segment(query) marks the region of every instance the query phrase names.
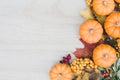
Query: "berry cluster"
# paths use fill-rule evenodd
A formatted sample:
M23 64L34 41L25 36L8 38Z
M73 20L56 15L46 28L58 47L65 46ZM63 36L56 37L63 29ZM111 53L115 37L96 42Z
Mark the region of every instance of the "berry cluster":
M111 36L106 36L104 40L104 43L108 44L115 48L115 44L116 46L117 44L116 40L110 37Z
M102 70L102 76L103 74L104 78L108 78L106 79L110 80L110 73L112 73L112 70L110 68L108 71L104 70L103 72Z
M71 60L71 55L69 53L66 57L62 57L64 58L60 61L60 63L64 63L69 64L70 58Z

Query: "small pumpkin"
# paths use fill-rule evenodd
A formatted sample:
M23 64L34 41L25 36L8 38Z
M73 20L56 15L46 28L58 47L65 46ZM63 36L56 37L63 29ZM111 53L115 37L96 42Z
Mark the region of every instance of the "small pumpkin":
M100 66L101 67L107 68L111 66L116 60L116 53L115 49L110 46L110 45L105 44L101 44L95 48L93 52L93 59L96 65Z
M102 25L98 22L94 20L88 20L86 21L82 24L81 24L79 32L81 38L88 43L95 43L99 41L102 37L103 32Z
M115 8L115 4L114 0L93 0L93 9L97 14L102 16L110 14L114 9Z
M59 63L59 64L54 65L51 69L49 73L50 77L50 80L71 80L72 78L72 73L71 69L68 65Z
M110 14L107 18L105 22L104 26L106 33L114 38L120 38L120 12L114 12Z
M114 0L118 3L120 3L120 0Z

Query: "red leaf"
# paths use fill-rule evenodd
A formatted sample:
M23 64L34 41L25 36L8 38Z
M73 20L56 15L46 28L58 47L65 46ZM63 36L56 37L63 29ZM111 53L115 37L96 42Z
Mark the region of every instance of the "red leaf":
M74 55L78 58L83 57L92 57L92 54L95 47L100 44L103 43L103 40L100 40L100 41L96 43L90 44L86 42L81 39L79 40L83 43L84 47L85 48L77 48L75 52L74 51Z

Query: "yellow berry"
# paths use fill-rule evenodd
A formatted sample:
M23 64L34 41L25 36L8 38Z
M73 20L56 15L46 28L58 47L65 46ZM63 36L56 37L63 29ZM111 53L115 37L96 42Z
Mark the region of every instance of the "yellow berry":
M88 65L92 68L94 68L94 66L92 64Z
M98 73L100 71L97 69L95 69L95 72Z
M80 57L80 61L83 61L82 57L81 59Z
M90 66L88 65L85 67L88 69L90 69Z
M96 70L98 66L96 65L94 67Z
M90 64L94 64L93 61L90 60Z

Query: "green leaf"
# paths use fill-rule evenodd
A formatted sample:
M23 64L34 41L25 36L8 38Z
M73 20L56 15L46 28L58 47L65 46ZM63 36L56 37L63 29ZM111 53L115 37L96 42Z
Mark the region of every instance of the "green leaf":
M110 77L113 77L113 74L111 72Z
M106 68L104 69L108 72L106 73L109 73L109 70L112 68Z
M98 66L98 70L102 71L106 69L105 68L99 67Z
M117 70L115 66L112 67L112 68L115 73Z
M117 73L118 78L120 79L120 69Z
M106 78L102 78L99 80L109 80Z
M117 69L119 69L120 63L120 58L118 58L116 64Z
M120 70L120 66L118 66L118 70Z

